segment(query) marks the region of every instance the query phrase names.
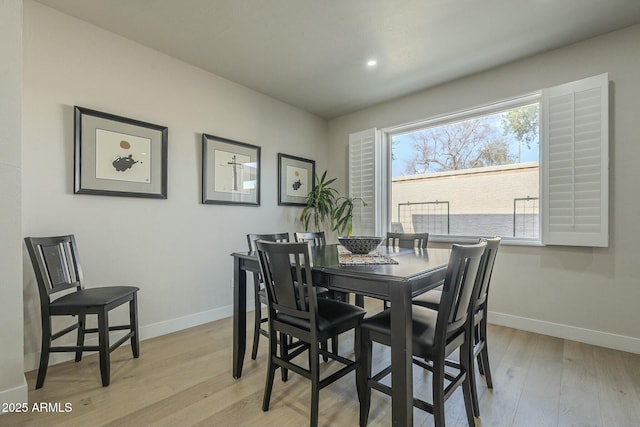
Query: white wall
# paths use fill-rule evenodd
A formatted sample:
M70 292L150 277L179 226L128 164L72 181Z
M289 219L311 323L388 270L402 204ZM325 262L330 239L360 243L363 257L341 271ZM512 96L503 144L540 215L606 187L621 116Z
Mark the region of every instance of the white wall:
M26 0L24 4L24 74L23 235L28 236L53 235L74 233L78 244L86 283L92 285L126 284L139 286L139 312L142 339L231 315L232 252L245 249L247 232L295 231L299 207L277 207L277 152L317 159L319 168L324 167L325 153L326 121L285 104L36 3ZM168 175L168 200L162 200L73 194L73 109L75 105L167 126L169 130ZM262 146L261 207L210 205L200 204L201 133L206 133ZM39 311L32 269L25 253L25 369L35 368L39 350ZM124 310L116 315L125 318Z
M637 265L640 258L640 201L637 188L640 147L638 122L640 107L640 25L536 56L335 119L329 122L329 146L331 153L346 153L349 133L371 128L397 125L513 97L543 88L607 72L612 83L611 152L610 196L611 200L610 248L542 247L503 246L500 250L494 273L490 301L491 321L521 328L627 350L640 353L640 309L640 282ZM347 163L339 156L333 156L330 172L342 178L347 176Z
M21 195L21 180L22 56L22 0L0 0L0 50L2 57L0 64L0 130L0 284L2 291L0 301L0 342L2 346L0 353L0 404L7 402L27 402L27 388L24 374L23 354L22 277Z

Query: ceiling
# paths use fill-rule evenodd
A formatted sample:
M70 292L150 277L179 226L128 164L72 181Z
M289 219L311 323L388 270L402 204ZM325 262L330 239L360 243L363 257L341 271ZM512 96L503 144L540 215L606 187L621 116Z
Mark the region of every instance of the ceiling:
M632 25L640 23L640 0L284 0L36 0L41 3L265 94L325 118L333 118L381 102L488 69L505 63ZM375 58L379 63L369 68L365 62Z

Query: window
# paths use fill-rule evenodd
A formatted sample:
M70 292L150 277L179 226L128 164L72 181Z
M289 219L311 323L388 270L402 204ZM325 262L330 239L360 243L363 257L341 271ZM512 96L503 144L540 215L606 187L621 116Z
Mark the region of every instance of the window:
M539 95L520 99L441 118L389 131L391 154L390 214L393 228L406 232L428 232L432 235L462 237L486 235L539 240L539 116L540 108Z
M350 195L355 196L372 195L360 214L364 221L354 217L354 228L361 234L382 234L386 231L429 232L436 240L460 240L464 238L496 235L515 242L596 246L608 246L608 76L604 74L491 105L378 131L373 129L350 135Z

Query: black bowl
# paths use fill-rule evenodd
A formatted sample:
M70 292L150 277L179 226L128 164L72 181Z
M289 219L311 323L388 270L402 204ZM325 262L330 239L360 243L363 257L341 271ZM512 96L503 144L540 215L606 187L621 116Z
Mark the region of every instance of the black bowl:
M350 236L352 237L343 236L338 238L339 243L349 251L354 254L367 254L374 250L381 244L384 239L383 237Z

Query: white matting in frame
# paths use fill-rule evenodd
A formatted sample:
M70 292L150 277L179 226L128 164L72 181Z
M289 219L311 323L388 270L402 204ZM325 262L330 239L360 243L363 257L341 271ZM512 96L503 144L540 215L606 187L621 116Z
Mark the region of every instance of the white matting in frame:
M306 196L313 190L315 182L315 161L282 153L278 153L278 205L304 206L306 203Z
M74 138L74 194L84 194L156 198L167 199L167 159L168 131L167 127L76 106L74 110L75 133Z
M260 206L260 158L261 148L257 146L207 134L202 135L202 204L235 204L255 206Z

